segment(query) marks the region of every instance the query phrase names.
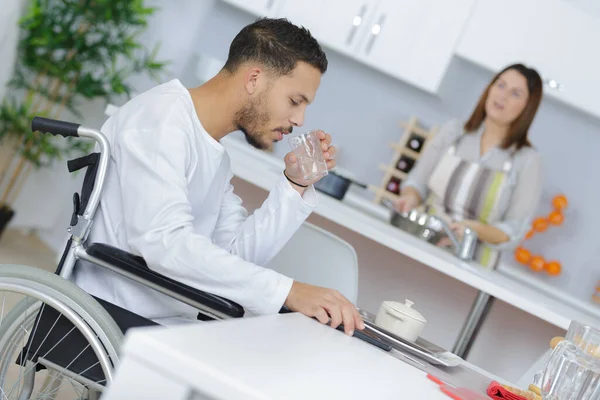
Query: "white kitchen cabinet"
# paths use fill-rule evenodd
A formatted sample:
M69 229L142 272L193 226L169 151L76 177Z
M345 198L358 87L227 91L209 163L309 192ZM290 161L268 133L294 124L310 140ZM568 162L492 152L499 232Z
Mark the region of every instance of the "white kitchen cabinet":
M280 9L279 16L288 18L295 24L304 26L310 30L312 34L321 44L346 55L352 56L356 54L356 50L361 38L369 30L374 11L380 0L287 0Z
M385 73L429 92L437 91L455 51L456 46L475 0L272 0L270 11L272 16L285 17L297 24L306 26L321 44L340 53L344 54ZM256 13L264 9L269 1L224 0Z
M478 0L460 41L457 51L458 55L495 72L515 62L522 62L536 69L545 81L545 95L550 96L590 114L600 117L600 103L596 97L600 89L600 80L597 75L600 70L600 52L596 50L600 39L600 17L591 13L584 7L578 7L577 1L555 0Z
M229 3L257 16L274 17L277 15L282 5L286 0L221 0L227 3Z
M430 92L436 92L443 78L455 51L456 46L475 0L380 0L373 21L359 48L356 57L362 62L393 76Z

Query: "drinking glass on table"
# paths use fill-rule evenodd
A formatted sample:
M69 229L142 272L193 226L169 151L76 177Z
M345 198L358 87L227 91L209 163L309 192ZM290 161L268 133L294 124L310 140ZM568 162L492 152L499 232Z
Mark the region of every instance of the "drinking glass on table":
M289 137L288 140L291 149L298 159L298 164L305 180L310 181L320 178L328 174L327 164L326 163L317 130L313 130L293 137Z
M548 361L540 385L543 400L592 400L600 398L600 330L583 324L576 321L572 321L566 336L554 349Z

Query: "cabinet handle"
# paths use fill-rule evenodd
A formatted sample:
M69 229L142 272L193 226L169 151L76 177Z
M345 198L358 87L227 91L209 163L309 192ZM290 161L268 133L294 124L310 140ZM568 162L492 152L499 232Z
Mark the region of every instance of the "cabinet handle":
M554 79L547 78L543 80L543 83L547 85L550 88L554 90L561 91L563 90L563 85Z
M374 24L371 28L371 36L367 44L366 49L366 54L369 54L373 46L376 39L380 33L384 22L385 22L386 15L382 14L379 19L377 23Z
M359 14L354 17L352 22L352 26L349 33L347 37L346 44L350 45L353 40L358 28L361 24L366 13L367 9L367 5L363 4L361 8Z
M267 10L271 10L274 4L275 0L267 0L266 6Z

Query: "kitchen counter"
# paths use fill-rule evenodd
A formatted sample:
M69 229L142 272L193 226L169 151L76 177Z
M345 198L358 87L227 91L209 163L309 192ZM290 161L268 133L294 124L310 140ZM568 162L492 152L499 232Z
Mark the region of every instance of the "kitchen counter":
M437 384L427 378L428 373L450 384L467 388L478 394L484 395L491 380L507 383L465 362L458 366L442 370L426 363L417 364L395 350L389 353L297 313L291 313L176 326L165 329L160 327L140 328L128 332L122 351L122 358L113 383L104 394L107 400L127 398L214 399L364 399L450 399L440 391Z
M355 193L349 192L342 202L317 191L319 203L315 213L417 261L446 275L509 304L551 324L566 330L571 320L577 320L593 326L600 326L600 311L565 293L557 293L556 289L546 287L542 284L521 279L518 272L503 268L493 271L487 271L475 264L464 262L445 250L436 247L389 224L389 210L382 206L377 205ZM229 136L221 140L230 155L234 175L265 190L270 190L284 167L283 161L267 153L255 149L236 137Z

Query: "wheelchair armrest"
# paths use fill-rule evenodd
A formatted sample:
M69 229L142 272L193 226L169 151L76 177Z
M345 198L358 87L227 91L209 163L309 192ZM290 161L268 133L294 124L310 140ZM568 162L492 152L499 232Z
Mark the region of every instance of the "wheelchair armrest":
M136 276L151 282L170 291L204 305L211 309L234 318L238 318L244 316L244 311L243 307L236 303L227 299L202 291L186 285L153 271L149 268L143 258L106 244L94 243L89 245L86 249L87 254Z

